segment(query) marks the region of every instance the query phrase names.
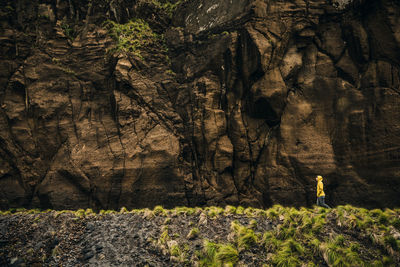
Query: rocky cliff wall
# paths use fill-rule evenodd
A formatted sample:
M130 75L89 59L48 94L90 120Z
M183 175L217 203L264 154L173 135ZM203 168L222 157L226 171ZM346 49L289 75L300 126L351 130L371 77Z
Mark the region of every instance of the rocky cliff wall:
M348 203L370 207L398 206L400 185L400 4L394 0L358 1L347 5L323 0L173 1L169 4L163 1L131 0L54 1L2 0L1 10L0 107L0 208L19 206L61 209L83 207L101 208L138 207L189 205L214 205L237 204L264 207L276 203L288 205L313 205L315 198L315 174L324 175L328 203L333 204ZM151 33L125 43L127 32L133 33L131 20L142 23L139 33L148 26Z

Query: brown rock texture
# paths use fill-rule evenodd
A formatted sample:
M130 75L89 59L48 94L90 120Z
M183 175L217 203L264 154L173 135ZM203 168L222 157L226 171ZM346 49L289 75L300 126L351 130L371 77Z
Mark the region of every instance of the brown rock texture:
M0 209L19 206L64 209L84 208L107 209L152 207L159 204L168 207L181 206L241 204L246 206L265 207L277 203L286 205L311 206L315 199L315 174L323 175L328 204L332 205L348 203L368 207L400 206L400 3L395 0L355 1L346 4L321 0L248 0L244 1L218 0L183 1L173 9L166 8L162 1L132 0L52 1L2 0L0 18ZM160 38L159 42L141 47L140 54L115 50L115 41L103 22L110 20L122 25L135 18L142 18Z

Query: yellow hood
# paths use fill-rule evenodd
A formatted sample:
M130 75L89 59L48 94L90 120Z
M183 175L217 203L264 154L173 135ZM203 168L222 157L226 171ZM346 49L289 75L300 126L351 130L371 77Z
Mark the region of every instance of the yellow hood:
M323 180L323 177L318 175L317 178L318 182Z

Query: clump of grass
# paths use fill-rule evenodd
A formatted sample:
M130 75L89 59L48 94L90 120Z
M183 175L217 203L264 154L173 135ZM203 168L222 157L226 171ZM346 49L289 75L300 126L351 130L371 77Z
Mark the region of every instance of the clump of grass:
M158 241L160 245L166 245L167 241L171 239L169 235L168 228L169 227L165 226L162 228L162 232Z
M170 254L173 256L179 256L181 253L181 251L178 244L175 244L171 246L170 250Z
M242 206L238 206L236 209L236 214L241 215L244 213L244 208Z
M266 212L267 218L271 219L272 220L277 220L281 219L283 214L286 214L286 208L280 205L274 205L273 207L269 208Z
M79 209L75 212L75 216L78 218L84 218L85 216L85 210L83 209Z
M276 235L278 239L283 240L285 240L289 238L294 237L295 233L296 233L296 229L290 226L291 225L287 226L283 225L278 225L278 227L276 231Z
M236 221L231 222L231 229L234 234L235 242L236 243L239 250L239 251L247 249L257 244L258 240L258 238L255 234L253 230L241 225Z
M230 244L220 244L214 243L205 239L202 252L199 256L200 259L199 264L201 266L232 266L237 263L239 258L239 254L237 250Z
M8 210L6 211L0 211L0 215L11 215L12 213Z
M41 213L40 209L32 209L26 212L29 214L37 214Z
M85 210L85 217L95 216L97 214L91 209L89 208Z
M76 34L72 26L64 19L61 23L61 27L65 36L72 41L74 40Z
M145 219L149 220L153 219L155 215L154 215L153 211L147 208L145 209L144 210L144 211L142 215Z
M104 23L104 27L108 30L111 36L116 43L114 47L110 52L119 52L121 51L131 53L139 57L142 57L140 51L143 48L151 45L163 43L163 37L157 34L152 30L147 22L141 19L134 19L124 24L119 24L113 21L109 20Z
M171 245L169 249L170 255L171 255L173 260L177 261L182 263L187 262L187 254L188 250L189 250L187 246L184 246L182 249L181 246L179 244L175 243Z
M276 266L300 266L301 264L299 257L303 255L305 250L303 246L298 242L290 238L285 241L279 244L279 246L278 250L274 255L272 259L273 264Z
M215 255L216 260L219 262L220 262L225 265L225 264L229 264L233 265L236 264L239 258L239 254L237 250L233 247L231 245L227 244L228 245L221 245Z
M117 212L113 210L101 210L100 213L102 215L116 214Z
M236 210L236 207L229 205L228 204L225 208L224 213L226 215L231 215L235 214Z
M126 207L122 207L120 210L120 213L129 213L129 212Z
M217 251L218 247L217 244L208 240L204 240L203 249L202 253L199 254L200 262L199 260L199 265L202 266L214 266L216 265L215 261L215 255Z
M249 207L244 210L244 214L249 217L253 217L256 216L256 212L254 208Z
M390 224L399 230L400 230L400 218L393 218L390 220Z
M279 214L278 214L276 210L272 209L269 209L267 212L267 217L272 220L274 220L278 219Z
M153 210L154 215L159 216L159 215L161 216L165 216L167 213L163 207L159 205L157 206L155 206Z
M224 213L224 209L223 209L219 207L211 206L212 207L207 207L204 209L206 212L208 217L213 218L217 217L217 216L222 214Z
M174 210L175 214L178 215L189 215L189 216L194 214L196 211L196 209L195 208L185 207L176 207Z
M334 243L336 246L343 247L345 242L345 239L343 235L337 235L335 239L334 238Z
M384 237L384 243L387 247L391 248L396 251L399 251L400 249L398 240L397 240L391 235L387 235L385 236Z
M272 232L266 232L263 234L262 241L262 242L267 252L275 252L278 247L280 243L280 242L275 236Z
M250 229L251 228L253 229L256 228L258 223L257 220L253 219L249 222Z
M116 214L117 212L118 211L112 210L106 210L105 214Z
M327 242L321 243L320 250L326 263L330 266L362 266L362 261L359 255L357 245L346 247L344 245L344 238L342 235L338 235L335 239Z
M321 243L321 242L318 238L312 237L311 241L309 242L311 249L313 253L314 254L318 254Z
M312 229L313 233L320 233L324 226L325 226L326 222L324 216L319 215L314 217L314 224L312 225Z
M197 227L195 227L191 229L187 236L187 239L193 239L197 237L198 237L200 231L199 230Z
M337 261L339 257L338 253L337 248L334 244L330 243L324 243L326 242L322 243L321 242L320 249L321 251L324 259L325 261L328 265L332 265Z
M254 211L254 215L257 217L262 217L266 218L267 217L267 213L266 210L259 209L255 209Z
M277 253L273 256L272 261L275 266L300 266L302 262L298 257L304 253L304 249L301 244L297 242L290 238L281 244L281 246Z
M384 213L382 213L378 218L378 222L381 224L387 224L389 222L389 218L388 215L387 215Z

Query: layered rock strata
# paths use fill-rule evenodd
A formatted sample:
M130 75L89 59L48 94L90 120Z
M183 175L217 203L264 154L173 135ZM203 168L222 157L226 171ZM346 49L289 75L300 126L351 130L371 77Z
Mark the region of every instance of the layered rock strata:
M83 207L106 209L151 207L160 204L169 207L180 205L216 205L235 204L263 207L276 203L287 205L313 205L315 197L315 174L324 176L328 202L333 205L347 203L369 207L398 206L400 185L400 4L394 0L360 1L338 6L326 0L266 1L257 0L237 1L205 0L183 2L172 12L157 1L19 1L6 1L1 8L0 113L0 208L19 206L61 209ZM144 19L156 34L164 36L159 43L141 47L140 55L113 49L115 42L103 23L108 19L122 25L135 18Z

